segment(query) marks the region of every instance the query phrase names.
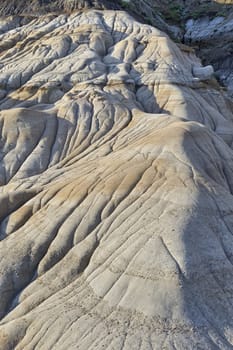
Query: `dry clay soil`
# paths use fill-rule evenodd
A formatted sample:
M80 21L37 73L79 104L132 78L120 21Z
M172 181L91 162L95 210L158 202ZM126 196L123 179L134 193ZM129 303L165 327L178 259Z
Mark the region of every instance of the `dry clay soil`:
M213 80L195 76L194 71L205 72L200 62L191 51L179 48L163 33L152 27L138 23L124 12L91 10L81 13L36 18L12 17L0 20L0 220L0 350L62 350L66 349L95 350L228 349L233 349L233 123L232 104Z

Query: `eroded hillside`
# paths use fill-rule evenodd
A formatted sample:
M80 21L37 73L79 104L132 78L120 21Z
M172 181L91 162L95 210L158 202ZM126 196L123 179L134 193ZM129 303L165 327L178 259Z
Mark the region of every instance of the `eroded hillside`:
M0 190L1 196L0 261L0 348L6 350L58 349L107 350L148 349L233 349L232 301L233 297L233 195L233 150L233 126L232 105L213 78L209 67L203 67L192 51L185 46L180 49L163 33L151 26L139 24L124 12L93 11L36 18L13 17L1 20L0 124L1 136Z

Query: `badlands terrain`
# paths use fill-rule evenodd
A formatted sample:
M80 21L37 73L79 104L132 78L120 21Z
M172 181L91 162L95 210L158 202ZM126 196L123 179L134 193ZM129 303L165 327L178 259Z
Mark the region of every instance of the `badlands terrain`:
M40 15L13 15L0 20L0 294L0 350L101 350L152 350L233 349L233 104L229 81L223 88L215 78L215 67L201 62L193 48L181 43L176 44L163 32L147 24L140 23L124 11L88 9L82 11ZM196 41L190 26L196 25L194 20L188 24L185 40Z

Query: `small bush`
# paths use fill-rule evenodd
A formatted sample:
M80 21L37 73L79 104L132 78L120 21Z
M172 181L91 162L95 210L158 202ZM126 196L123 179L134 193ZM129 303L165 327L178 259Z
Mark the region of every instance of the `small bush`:
M176 4L174 5L170 5L166 11L164 13L164 17L165 19L173 22L178 23L181 21L182 15L182 6Z
M125 9L130 9L130 3L131 2L122 0L121 3L122 8Z

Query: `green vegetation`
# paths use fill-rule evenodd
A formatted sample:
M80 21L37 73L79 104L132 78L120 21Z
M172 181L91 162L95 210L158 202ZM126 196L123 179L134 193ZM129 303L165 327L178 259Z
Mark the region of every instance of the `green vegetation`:
M185 29L185 24L188 19L192 18L195 20L207 16L212 19L217 16L226 16L229 12L229 6L223 5L216 2L202 2L198 5L194 3L189 6L185 6L181 0L173 0L155 1L149 0L145 1L145 11L143 6L139 5L139 0L132 1L128 0L118 0L121 7L123 9L131 14L138 16L144 23L154 26L158 25L158 18L159 16L164 19L164 21L171 25L175 25L179 27L183 32ZM175 39L179 42L181 39ZM232 4L230 8L233 8Z
M183 7L181 5L177 4L171 4L163 13L163 15L165 19L174 23L180 24L180 22L182 19Z
M216 4L205 4L201 5L191 12L188 17L190 18L197 19L206 16L213 18L217 16L221 16L225 17L227 13L227 11L222 8L220 10L219 4L214 3Z
M153 20L149 17L145 17L145 23L149 25L153 25Z
M122 0L121 3L122 8L125 9L126 9L126 10L131 8L131 4L130 1L126 1Z

